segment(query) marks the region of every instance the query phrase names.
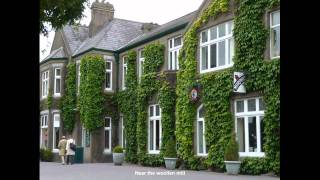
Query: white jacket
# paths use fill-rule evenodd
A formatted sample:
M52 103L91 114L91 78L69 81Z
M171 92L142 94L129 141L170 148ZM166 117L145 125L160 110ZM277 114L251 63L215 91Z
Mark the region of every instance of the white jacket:
M75 140L73 140L72 138L67 140L66 149L67 152L66 155L75 155L75 151L73 151L70 147L70 143L74 143L75 145Z

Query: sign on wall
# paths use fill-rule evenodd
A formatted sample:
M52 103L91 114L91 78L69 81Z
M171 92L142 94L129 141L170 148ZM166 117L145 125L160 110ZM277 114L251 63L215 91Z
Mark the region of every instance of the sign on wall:
M246 93L246 90L244 85L245 77L245 76L243 72L234 72L233 88L233 92L242 93Z

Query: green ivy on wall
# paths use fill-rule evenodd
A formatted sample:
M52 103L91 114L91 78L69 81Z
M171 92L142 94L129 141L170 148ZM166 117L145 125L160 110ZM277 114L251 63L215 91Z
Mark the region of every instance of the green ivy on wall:
M48 109L51 109L52 108L53 98L52 88L50 88L48 94L47 101L47 105Z
M86 129L92 131L98 128L103 126L103 114L105 110L104 107L105 99L103 91L103 84L105 80L105 70L106 64L102 57L97 55L87 55L81 59L80 68L81 73L80 80L80 84L79 99L78 104L79 102L80 119Z
M64 129L70 133L73 130L75 122L76 114L76 104L77 96L76 77L76 65L74 62L70 62L67 66L66 84L65 91L65 95L62 97L60 105L61 112L63 124Z
M198 29L203 25L208 22L209 18L215 17L220 13L227 12L229 0L216 0L211 2L211 3L201 16L201 17L196 20L191 27L186 33L184 37L184 41L179 58L180 69L177 74L177 85L176 92L177 96L176 111L176 132L178 147L178 156L185 161L187 167L191 167L190 162L198 162L193 159L195 159L193 149L193 139L194 129L193 124L195 120L196 114L196 108L194 104L189 100L189 89L196 83L197 71L196 55L197 49L197 45L199 40L198 35ZM211 164L215 164L213 161Z
M117 95L119 110L123 115L123 119L125 130L126 148L126 153L125 157L127 162L131 162L134 163L138 162L137 153L137 140L136 136L137 124L137 109L136 111L137 86L136 62L137 55L135 51L132 50L128 52L127 59L127 71L125 79L126 89L122 91L120 91Z

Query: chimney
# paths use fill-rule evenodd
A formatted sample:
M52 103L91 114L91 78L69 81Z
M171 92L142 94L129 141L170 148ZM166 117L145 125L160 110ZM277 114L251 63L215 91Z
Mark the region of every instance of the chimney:
M143 23L142 28L141 26L141 30L144 32L142 33L146 33L154 29L159 26L158 24L154 23Z
M105 23L109 23L114 17L114 9L113 5L108 2L103 2L106 0L103 0L100 2L97 0L91 4L91 21L89 27L89 37L91 37L98 33L104 25Z

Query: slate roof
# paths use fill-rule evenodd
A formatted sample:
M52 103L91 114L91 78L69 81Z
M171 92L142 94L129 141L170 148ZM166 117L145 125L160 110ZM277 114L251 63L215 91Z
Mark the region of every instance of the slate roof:
M90 38L87 38L84 42L80 43L80 44L76 51L73 52L72 56L82 53L91 48L103 49L106 50L115 51L122 46L123 46L134 38L135 38L140 35L144 33L143 32L141 28L143 24L143 23L126 20L120 19L115 18L110 22L106 24L105 25L96 35Z
M195 11L181 17L164 24L147 33L141 35L132 40L131 41L120 48L117 50L120 50L126 48L130 46L134 46L134 45L147 40L150 38L154 37L167 32L168 31L174 29L178 27L185 26L192 20L197 11Z
M63 58L67 58L66 54L64 52L63 47L61 47L59 48L54 50L44 59L41 61L45 61L53 58L56 59Z
M67 25L63 27L64 38L65 36L68 45L72 54L78 49L82 42L88 38L89 28L85 26L75 26Z

